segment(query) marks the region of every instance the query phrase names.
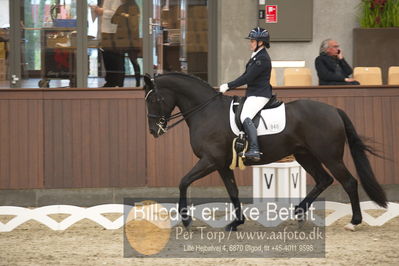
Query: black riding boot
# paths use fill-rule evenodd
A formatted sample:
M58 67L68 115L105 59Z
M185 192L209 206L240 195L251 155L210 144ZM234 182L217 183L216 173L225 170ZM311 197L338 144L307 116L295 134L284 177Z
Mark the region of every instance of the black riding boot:
M250 118L246 118L243 123L244 130L247 136L249 144L249 150L244 154L245 158L246 158L255 162L260 160L260 157L261 153L259 150L257 135L257 130L253 122Z

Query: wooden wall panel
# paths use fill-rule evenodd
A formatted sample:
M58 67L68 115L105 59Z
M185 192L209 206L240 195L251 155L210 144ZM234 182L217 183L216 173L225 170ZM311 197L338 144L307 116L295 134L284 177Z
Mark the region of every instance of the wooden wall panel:
M177 187L181 179L193 166L199 160L192 154L187 126L184 122L158 139L154 139L148 132L147 119L142 91L124 88L112 89L13 89L0 91L0 189L41 188L122 187L152 186L157 187L168 186ZM327 87L299 87L274 88L280 98L287 102L302 98L306 98L321 101L343 109L349 115L359 134L374 140L368 143L381 152L388 160L369 156L371 164L379 181L385 184L399 184L399 87L389 86ZM250 167L244 171L235 170L238 185L252 185L252 171ZM195 183L198 186L223 186L219 174L215 173ZM344 159L351 172L355 175L354 166L348 149L346 147ZM230 94L243 95L246 91L239 89Z
M5 97L0 100L0 188L8 189L25 188L43 188L43 139L42 100L24 99L25 97L30 99L29 95L20 95L13 99L4 99Z
M382 108L383 119L382 117L383 125L382 123L383 128L393 128L392 119L392 99L387 97L383 97L382 102L383 110ZM384 148L386 158L394 158L393 146L394 138L397 138L393 134L392 130L383 130ZM394 182L394 170L395 164L391 161L385 160L384 163L384 174L385 178L384 183L390 184Z
M392 100L392 106L391 104L392 110L391 109L392 119L392 150L392 158L391 165L393 165L393 174L391 184L398 184L399 182L398 180L399 176L399 140L398 135L399 137L399 97L393 97Z
M141 186L146 185L145 148L145 125L144 102L137 99L80 99L64 100L46 100L44 104L45 120L45 172L47 188L84 187L118 187Z

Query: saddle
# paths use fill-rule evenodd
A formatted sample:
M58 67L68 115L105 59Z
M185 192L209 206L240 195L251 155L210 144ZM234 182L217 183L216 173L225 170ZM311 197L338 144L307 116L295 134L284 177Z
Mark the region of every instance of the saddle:
M233 99L233 111L235 114L235 121L240 131L243 131L243 126L240 118L242 111L244 103L247 97L234 96ZM260 120L262 120L267 130L267 126L261 115L262 110L275 108L280 106L283 102L277 99L276 95L272 95L272 96L268 102L255 116L252 120L256 128L259 126Z
M238 130L239 128L240 134L234 140L232 146L232 150L233 156L230 168L232 171L238 165L240 169L245 169L245 165L249 165L252 163L244 159L242 155L247 149L247 145L248 145L245 134L243 134L244 130L240 118L246 97L233 96L232 110L234 113L234 117ZM268 129L267 125L263 118L261 114L262 110L276 108L282 105L284 103L277 99L276 95L272 95L272 96L266 105L257 113L253 119L252 119L256 128L258 128L261 119L266 129Z

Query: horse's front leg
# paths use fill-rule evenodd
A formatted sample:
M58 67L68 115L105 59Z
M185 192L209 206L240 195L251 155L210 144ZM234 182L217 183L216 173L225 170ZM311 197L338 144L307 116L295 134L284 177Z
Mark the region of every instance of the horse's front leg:
M187 202L187 189L191 183L211 173L216 170L215 164L210 162L207 158L201 158L193 168L181 180L179 188L180 192L179 211L180 215L181 215L184 226L186 227L190 225L192 218L188 215Z
M235 217L234 221L233 221L225 227L226 231L237 231L237 226L238 226L244 223L245 219L242 212L241 208L241 204L239 199L238 196L239 191L235 180L234 173L233 171L228 168L226 168L218 171L221 176L226 188L234 207L235 211Z

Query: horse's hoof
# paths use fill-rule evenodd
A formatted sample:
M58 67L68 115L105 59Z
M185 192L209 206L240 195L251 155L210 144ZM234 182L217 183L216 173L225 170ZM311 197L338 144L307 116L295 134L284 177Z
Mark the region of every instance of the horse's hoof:
M230 224L225 227L225 231L237 231L237 226L236 225L232 225Z
M352 219L350 223L356 226L357 225L361 224L362 222L362 217L358 218L352 218Z
M303 228L306 222L306 220L304 219L297 219L297 224L299 229Z
M192 222L192 217L190 216L188 216L182 219L183 224L186 228L190 226Z
M295 211L295 216L294 216L296 221L298 221L298 223L304 223L307 219L307 215L308 214L304 213L303 209L298 207L299 206L296 206Z
M349 223L343 227L345 228L343 229L354 232L355 230L355 225L351 224L353 223Z
M243 220L236 220L232 222L225 227L225 231L237 231L237 226L238 226L242 224L244 224L245 220L246 219L241 219Z

